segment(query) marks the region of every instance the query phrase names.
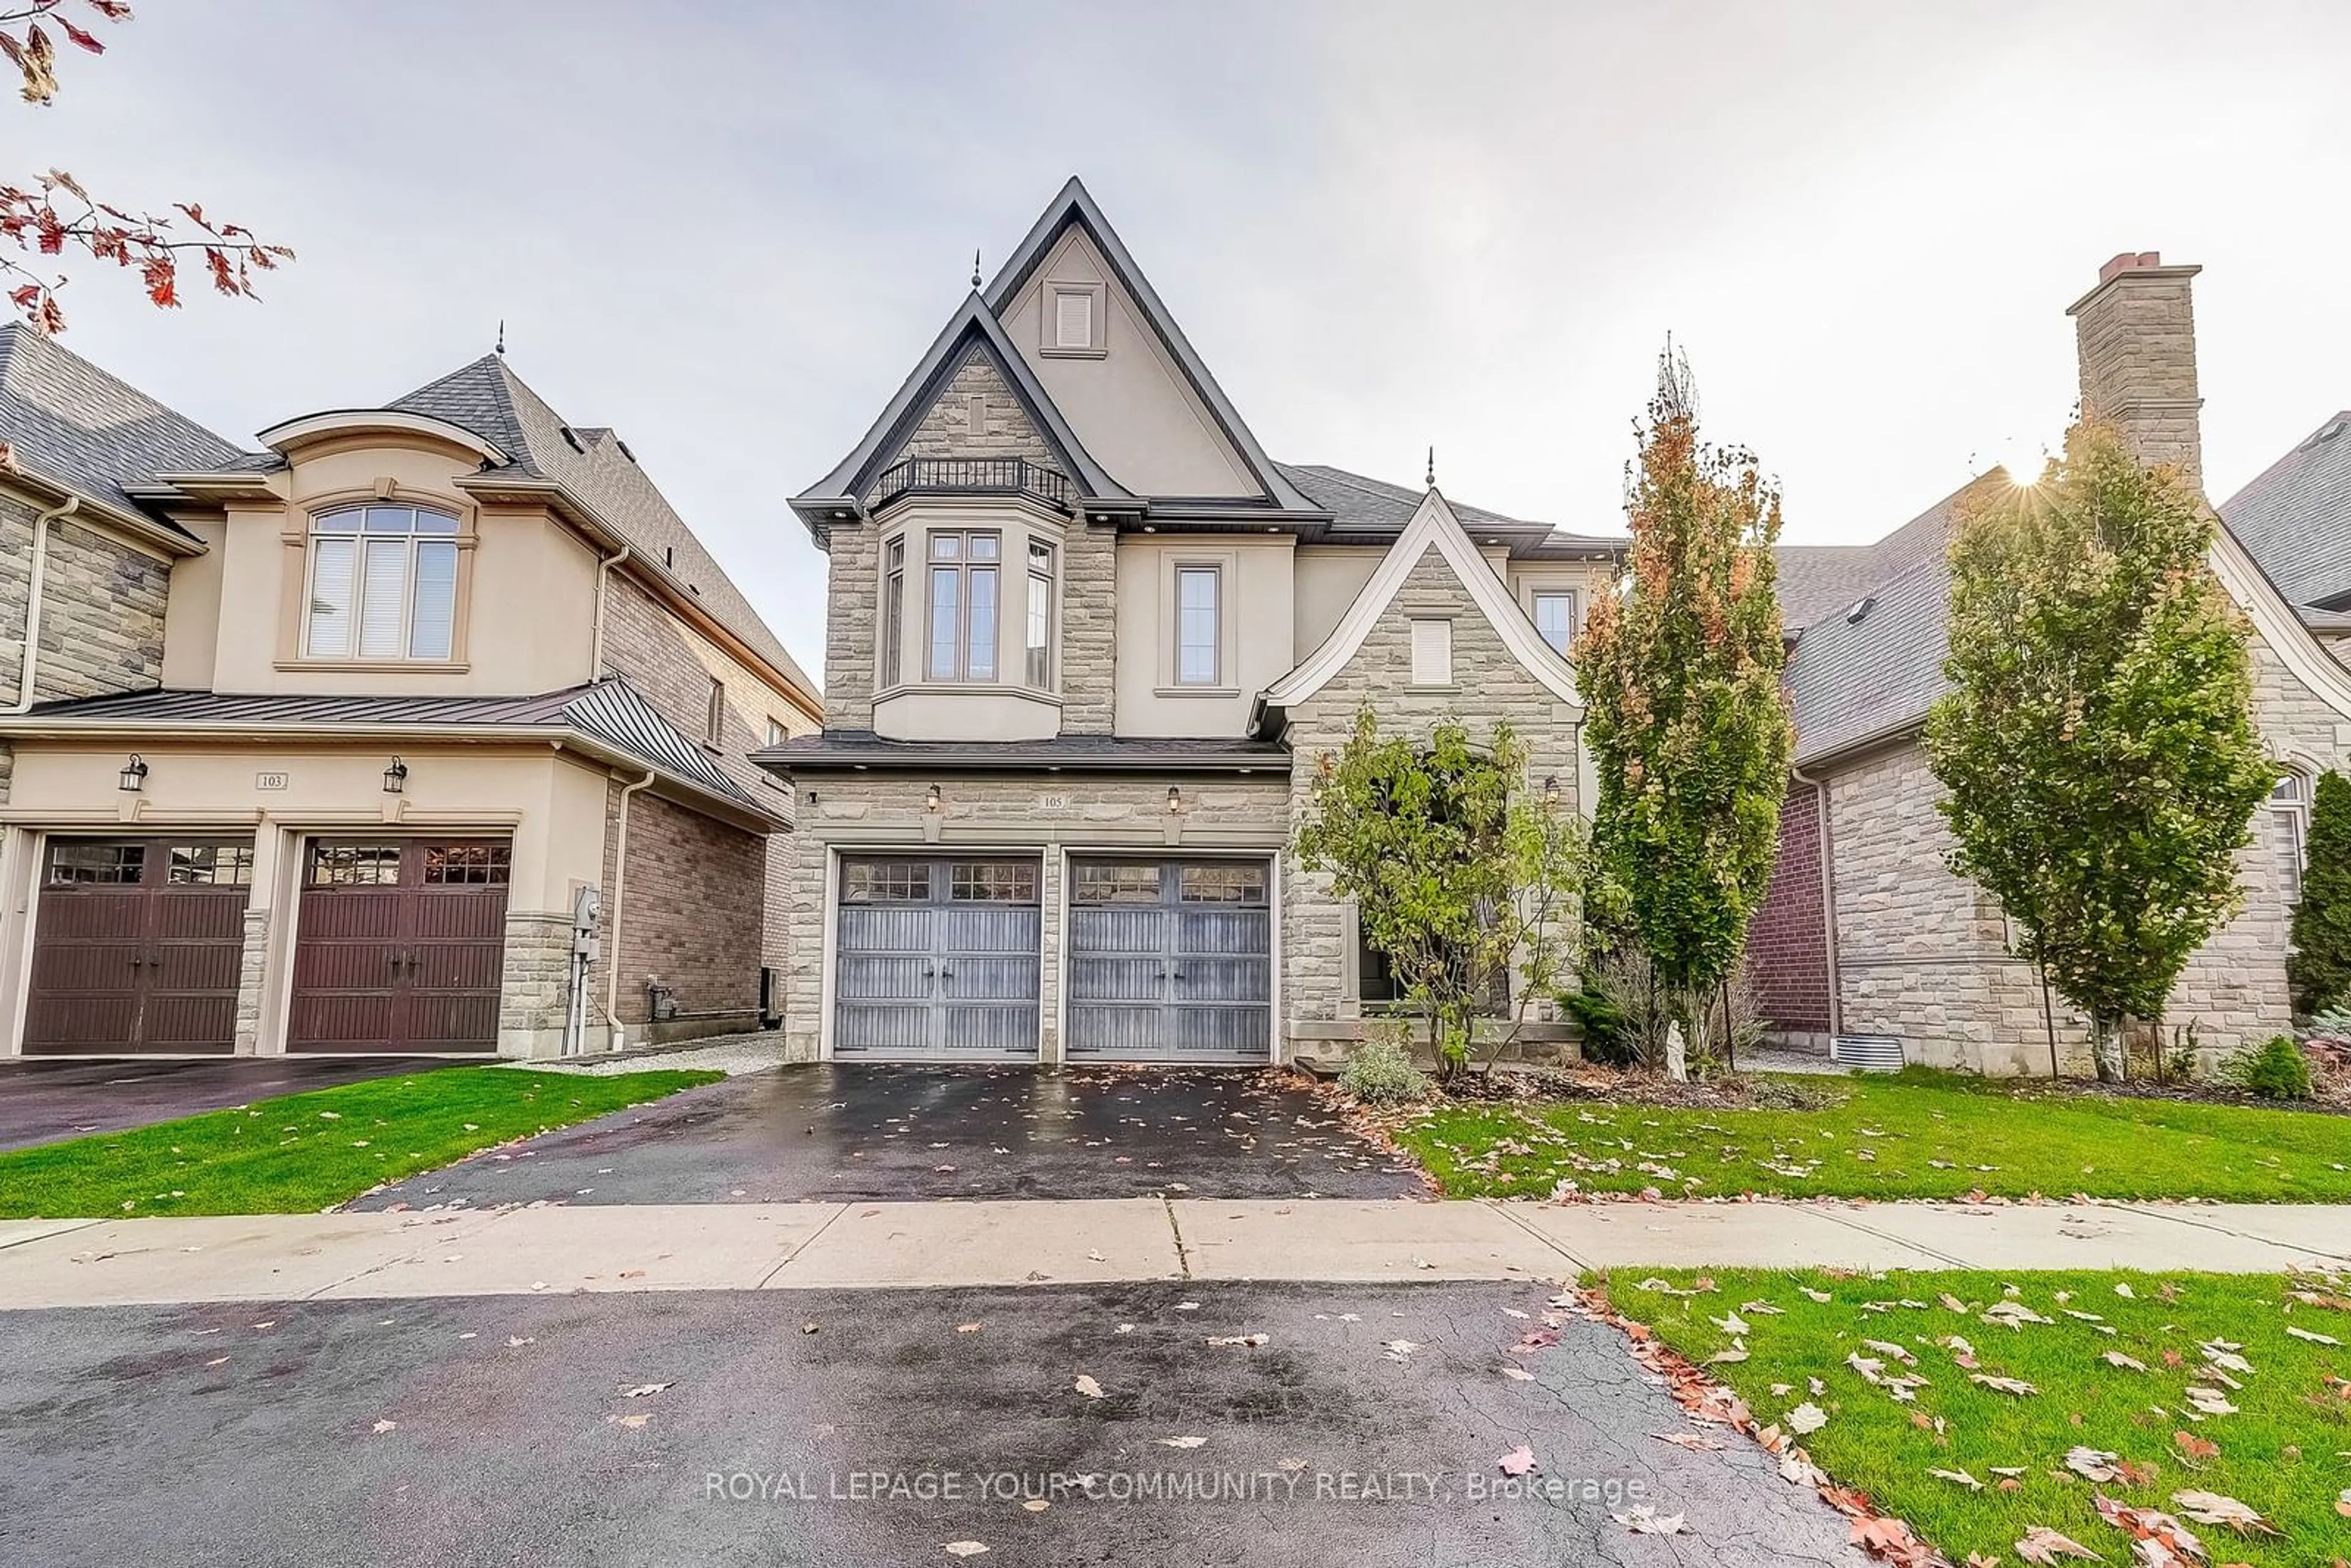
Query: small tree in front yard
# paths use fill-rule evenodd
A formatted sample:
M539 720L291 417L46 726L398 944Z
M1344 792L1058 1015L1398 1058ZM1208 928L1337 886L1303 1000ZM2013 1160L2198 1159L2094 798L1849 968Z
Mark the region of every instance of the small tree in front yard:
M1704 1054L1709 1002L1739 964L1749 921L1768 890L1793 740L1781 683L1785 661L1772 548L1781 528L1780 497L1750 453L1703 444L1687 364L1668 350L1640 437L1638 464L1628 488L1631 582L1622 596L1600 595L1574 653L1599 789L1593 830L1596 915L1610 936L1637 942Z
M1476 1019L1515 973L1520 981L1508 1022L1490 1044L1495 1056L1522 1030L1532 1002L1553 993L1563 981L1579 915L1584 843L1581 821L1548 789L1526 789L1526 749L1507 726L1497 726L1489 748L1480 749L1458 722L1438 724L1426 743L1381 732L1366 708L1343 749L1317 758L1310 815L1296 833L1295 852L1303 868L1331 874L1335 896L1354 901L1364 942L1386 957L1411 1006L1425 1020L1442 1075L1452 1078L1468 1063Z
M2017 928L2019 949L2040 961L2055 989L2093 1019L2095 1068L2102 1081L2120 1076L2123 1020L2158 1019L2184 965L2237 906L2236 856L2276 775L2253 730L2245 624L2206 560L2215 524L2199 495L2170 468L2143 469L2113 427L2085 421L2068 433L2064 456L2038 484L1990 496L1965 513L1953 543L1948 695L1933 707L1925 736L1933 769L1947 792L1938 806L1957 841L1949 863L1994 894Z
M2351 780L2331 769L2318 777L2313 800L2301 895L2293 915L2287 970L2294 1008L2300 1013L2313 1016L2341 1008L2351 996Z

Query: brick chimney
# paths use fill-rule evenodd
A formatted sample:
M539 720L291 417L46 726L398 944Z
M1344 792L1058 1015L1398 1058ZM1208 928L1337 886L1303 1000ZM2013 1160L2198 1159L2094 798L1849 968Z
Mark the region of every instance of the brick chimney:
M2100 268L2098 285L2068 308L2076 322L2080 393L2085 413L2116 424L2144 464L2171 464L2201 492L2199 408L2191 290L2199 266L2164 266L2158 252L2120 253Z

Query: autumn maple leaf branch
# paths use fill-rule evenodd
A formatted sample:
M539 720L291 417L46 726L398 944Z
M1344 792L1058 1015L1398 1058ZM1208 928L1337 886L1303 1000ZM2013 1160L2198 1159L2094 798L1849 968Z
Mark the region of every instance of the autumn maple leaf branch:
M251 273L274 269L280 261L295 258L291 248L265 242L242 225L212 222L198 204L174 204L175 211L204 232L200 236L181 237L172 233L173 219L152 214L133 214L92 198L70 174L54 169L38 180L36 191L0 184L0 235L28 254L55 256L74 246L96 259L139 269L151 302L162 308L179 305L178 275L182 252L199 255L217 292L235 297L257 298ZM63 329L64 316L54 293L64 279L51 280L24 262L0 255L0 272L25 280L9 290L8 299L37 329L52 334ZM57 198L61 191L80 204L60 212Z

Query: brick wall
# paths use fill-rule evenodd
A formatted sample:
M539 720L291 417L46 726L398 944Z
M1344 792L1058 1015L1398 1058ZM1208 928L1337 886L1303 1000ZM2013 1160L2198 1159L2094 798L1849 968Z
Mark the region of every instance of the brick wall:
M616 948L620 979L617 1015L623 1023L643 1023L650 1018L645 981L652 975L674 992L680 1009L690 1013L755 1013L762 954L767 855L762 837L719 822L647 791L640 792L630 800L626 875Z
M73 520L63 517L50 524L35 695L43 701L152 688L161 684L164 615L171 570L167 563ZM39 509L22 497L0 492L0 703L15 698L29 593L34 520Z
M1782 1034L1819 1034L1830 1031L1829 978L1819 831L1819 790L1812 786L1792 785L1781 810L1778 855L1764 901L1750 922L1746 945L1746 969L1759 1015Z

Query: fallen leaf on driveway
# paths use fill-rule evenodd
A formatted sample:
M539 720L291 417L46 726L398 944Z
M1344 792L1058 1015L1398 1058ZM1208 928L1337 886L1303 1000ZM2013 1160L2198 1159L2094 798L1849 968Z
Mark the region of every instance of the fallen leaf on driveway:
M633 1429L642 1427L651 1420L650 1414L632 1414L609 1416L608 1422L627 1428Z
M1183 1449L1197 1448L1205 1444L1206 1437L1198 1436L1180 1436L1161 1438L1155 1440L1159 1445Z
M980 1331L983 1323L976 1321L958 1324L955 1332L960 1333L973 1333Z
M1406 1340L1399 1339L1384 1343L1384 1353L1385 1359L1403 1364L1419 1346L1416 1343Z
M1824 1473L1813 1464L1800 1452L1791 1452L1781 1457L1778 1467L1781 1477L1792 1485L1815 1487L1825 1484L1827 1479Z
M1501 1375L1507 1378L1516 1381L1534 1381L1534 1375L1516 1366L1505 1366L1499 1369Z
M1207 1345L1220 1347L1241 1347L1255 1348L1269 1343L1270 1336L1262 1332L1247 1334L1209 1336L1206 1340Z
M2172 1501L2188 1518L2199 1523L2227 1526L2241 1534L2254 1532L2281 1534L2252 1507L2233 1498L2203 1490L2183 1490L2173 1493Z
M1869 1554L1893 1563L1919 1568L1937 1560L1931 1550L1919 1542L1903 1520L1877 1516L1865 1516L1853 1519L1849 1533L1851 1542L1865 1549Z
M1089 1375L1081 1375L1074 1381L1073 1387L1076 1392L1088 1398L1098 1399L1104 1397L1104 1393L1099 1383Z
M1196 1301L1187 1301L1176 1303L1174 1310L1179 1312L1192 1312L1199 1310L1201 1304Z
M1522 1443L1495 1461L1504 1475L1514 1477L1523 1476L1539 1468L1539 1464L1529 1446Z
M2102 1556L2053 1529L2043 1526L2031 1526L2025 1535L2014 1544L2019 1556L2032 1563L2049 1565L2060 1555L2103 1561Z
M1685 1519L1683 1514L1657 1515L1650 1505L1635 1505L1630 1514L1612 1513L1611 1518L1635 1533L1671 1534L1684 1532Z
M966 1540L946 1543L944 1549L946 1552L958 1558L966 1558L986 1553L990 1549L980 1542Z
M674 1385L670 1382L662 1382L636 1385L621 1390L621 1396L628 1398L639 1398L655 1395Z
M396 1429L397 1423L389 1419L380 1419L373 1424L372 1431L378 1435Z
M1808 1401L1790 1410L1785 1416L1785 1424L1790 1431L1804 1436L1815 1431L1826 1425L1828 1417L1825 1412L1816 1405Z
M1688 1450L1697 1451L1718 1450L1723 1447L1719 1441L1703 1433L1692 1431L1651 1434L1657 1439Z

